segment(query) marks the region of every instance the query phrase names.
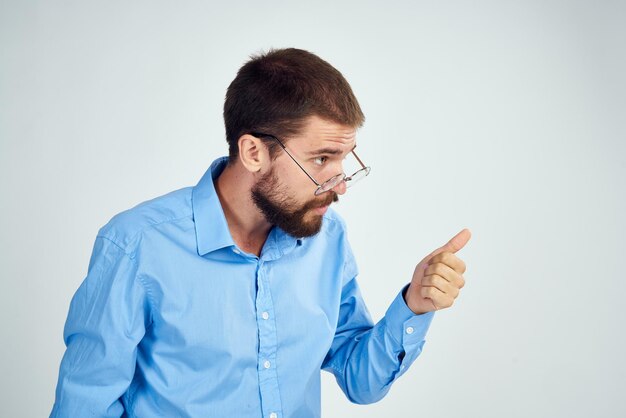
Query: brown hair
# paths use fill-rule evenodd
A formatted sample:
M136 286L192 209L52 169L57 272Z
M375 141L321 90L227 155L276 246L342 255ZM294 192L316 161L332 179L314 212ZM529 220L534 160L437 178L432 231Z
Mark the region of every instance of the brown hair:
M224 119L226 131L226 138L229 145L229 160L233 163L238 155L238 139L244 134L257 131L274 135L285 141L300 132L305 121L309 117L315 115L337 123L356 128L362 126L365 118L349 84L339 71L317 56L305 50L289 48L271 50L266 53L254 56L240 68L235 78L228 87L224 107ZM269 147L272 158L275 156L276 142L266 138L262 138Z

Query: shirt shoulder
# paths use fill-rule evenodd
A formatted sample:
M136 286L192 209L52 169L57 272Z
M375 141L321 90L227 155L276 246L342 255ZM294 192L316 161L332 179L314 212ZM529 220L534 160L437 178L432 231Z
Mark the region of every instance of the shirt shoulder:
M355 258L350 245L348 238L347 226L342 216L336 211L329 207L324 216L324 223L323 230L326 236L327 242L332 242L336 254L341 254L341 259L343 260L344 272L343 282L345 283L358 274L358 269Z
M334 235L340 237L346 236L347 228L345 221L342 216L331 207L329 207L323 217L323 229L327 234Z
M193 187L187 187L166 194L141 203L116 215L98 231L98 236L112 241L127 253L132 253L136 242L143 232L169 222L173 222L185 218L193 218L193 213L191 199Z

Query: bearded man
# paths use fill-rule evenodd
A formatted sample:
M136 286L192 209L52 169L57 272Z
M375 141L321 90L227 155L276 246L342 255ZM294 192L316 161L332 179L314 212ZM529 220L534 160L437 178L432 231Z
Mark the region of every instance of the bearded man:
M141 204L114 217L97 235L87 276L72 299L64 333L67 348L61 364L52 417L179 417L304 418L320 416L320 369L333 373L341 389L352 402L365 404L380 400L420 353L435 310L451 306L464 282L465 265L455 254L471 237L467 228L423 259L417 266L410 283L400 290L383 318L374 325L361 296L357 280L357 266L346 235L345 223L330 206L353 184L371 171L356 154L356 132L365 118L347 81L335 68L312 53L296 49L278 49L253 57L242 67L228 89L223 110L230 156L216 159L196 186L181 189ZM351 162L356 170L343 170Z

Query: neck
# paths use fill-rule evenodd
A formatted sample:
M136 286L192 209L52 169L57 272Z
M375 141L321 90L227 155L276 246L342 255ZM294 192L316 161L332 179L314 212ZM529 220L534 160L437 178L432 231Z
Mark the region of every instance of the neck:
M215 187L232 237L237 246L244 251L259 256L262 248L266 240L272 225L267 221L251 199L250 191L254 184L254 180L251 174L237 163L233 164L228 164L215 182Z

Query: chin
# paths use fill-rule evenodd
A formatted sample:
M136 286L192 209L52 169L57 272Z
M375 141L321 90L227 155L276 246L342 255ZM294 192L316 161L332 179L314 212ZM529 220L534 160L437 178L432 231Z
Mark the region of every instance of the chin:
M298 231L292 231L295 233L289 234L297 237L304 237L302 238L310 237L316 235L321 231L323 220L323 216L314 214L313 219L308 222L306 222L306 226L303 225Z

